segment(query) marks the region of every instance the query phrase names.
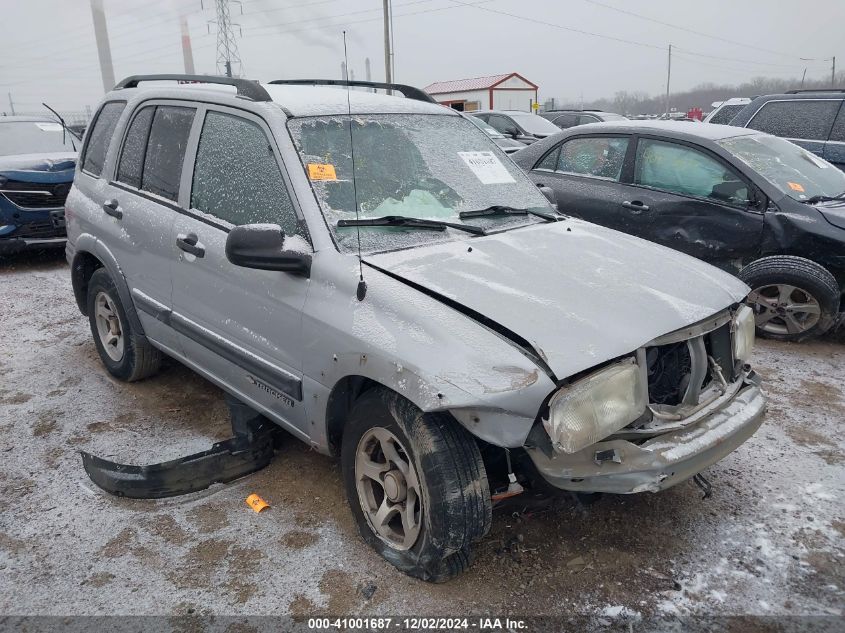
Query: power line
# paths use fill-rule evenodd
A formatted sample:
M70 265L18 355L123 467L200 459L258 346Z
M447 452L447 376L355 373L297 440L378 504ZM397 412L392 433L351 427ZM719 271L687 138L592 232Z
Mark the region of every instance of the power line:
M781 52L752 45L744 42L736 41L698 31L685 27L673 24L603 3L596 0L582 0L585 2L627 15L686 32L720 41L769 53L798 59L796 56Z

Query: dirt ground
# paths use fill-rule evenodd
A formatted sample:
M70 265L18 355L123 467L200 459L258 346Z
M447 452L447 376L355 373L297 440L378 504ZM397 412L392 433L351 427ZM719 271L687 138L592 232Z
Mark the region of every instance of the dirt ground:
M771 399L767 420L751 440L705 473L714 489L706 501L690 481L662 493L604 497L588 507L563 497L550 509L533 508L529 501L495 513L492 532L480 545L471 571L447 584L432 586L406 577L377 557L359 538L344 497L338 463L290 437L271 466L250 477L194 495L156 502L118 499L102 493L83 473L79 449L129 464L162 461L205 448L230 432L220 390L174 361L152 379L129 385L112 381L100 365L85 318L76 309L62 252L0 260L0 615L146 614L525 615L589 614L607 622L620 618L659 617L670 620L690 615L842 616L845 593L845 345L835 337L800 345L760 341L754 359ZM258 492L273 508L258 515L245 506L246 496Z

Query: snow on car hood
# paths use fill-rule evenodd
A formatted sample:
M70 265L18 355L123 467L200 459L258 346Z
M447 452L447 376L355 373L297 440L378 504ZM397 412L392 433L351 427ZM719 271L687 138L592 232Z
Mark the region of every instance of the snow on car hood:
M73 152L60 152L58 153L42 153L0 156L0 172L52 172L71 171L75 169L77 154Z
M632 351L655 338L704 319L743 299L750 289L734 276L679 252L581 220L570 219L552 224L541 224L477 238L366 256L365 261L394 275L446 297L497 322L530 342L560 379Z

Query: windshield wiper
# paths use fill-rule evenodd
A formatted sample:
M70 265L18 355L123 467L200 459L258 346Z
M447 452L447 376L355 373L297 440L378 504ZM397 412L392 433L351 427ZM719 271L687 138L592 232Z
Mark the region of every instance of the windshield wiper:
M845 191L835 196L817 195L811 197L806 200L801 201L805 204L815 204L821 202L838 201L845 200Z
M494 205L484 209L467 211L460 212L458 217L462 218L507 216L518 215L531 215L542 218L547 221L559 221L563 217L540 212L533 209L527 208L520 209L504 205Z
M477 235L486 235L485 231L481 227L470 225L418 218L392 215L374 218L339 220L336 225L337 227L364 226L398 226L428 230L444 231L447 227L463 231Z

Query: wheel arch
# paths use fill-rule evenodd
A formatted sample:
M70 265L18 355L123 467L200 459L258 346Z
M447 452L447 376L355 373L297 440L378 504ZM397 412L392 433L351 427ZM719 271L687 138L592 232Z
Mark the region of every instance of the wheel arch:
M119 297L131 325L137 334L144 335L144 330L136 311L129 287L120 267L113 255L103 243L92 236L83 235L77 240L76 249L71 265L71 278L74 295L78 307L83 315L87 316L87 297L88 283L93 273L100 268L104 268L113 280L118 291Z

